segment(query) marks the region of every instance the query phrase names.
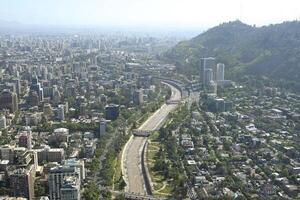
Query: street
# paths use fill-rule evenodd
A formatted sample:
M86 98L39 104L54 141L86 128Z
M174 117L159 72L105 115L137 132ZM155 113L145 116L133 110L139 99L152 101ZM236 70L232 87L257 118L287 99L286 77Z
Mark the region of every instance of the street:
M147 137L140 137L132 136L125 146L122 157L122 170L126 184L127 184L125 191L131 193L146 195L147 193L145 187L145 182L141 167L141 158L142 150L147 141ZM160 109L159 109L140 126L139 130L151 131L158 130L160 126L167 117L170 112L176 108L177 104L173 103L174 104L163 104ZM179 101L181 98L181 92L175 87L165 83L167 85L171 88L172 93L170 99L172 101Z

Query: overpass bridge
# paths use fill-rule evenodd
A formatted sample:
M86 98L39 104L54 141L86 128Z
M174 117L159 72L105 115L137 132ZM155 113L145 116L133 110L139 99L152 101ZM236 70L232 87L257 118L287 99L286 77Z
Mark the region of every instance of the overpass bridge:
M188 88L187 86L186 88L186 84L183 83L183 82L169 78L165 77L154 76L153 78L156 79L160 80L169 84L176 88L181 92L181 96L184 97L188 96L190 92Z
M147 130L135 129L134 131L133 129L133 134L134 136L147 137L153 132L149 130Z
M178 100L168 100L167 99L166 104L177 104L181 102Z

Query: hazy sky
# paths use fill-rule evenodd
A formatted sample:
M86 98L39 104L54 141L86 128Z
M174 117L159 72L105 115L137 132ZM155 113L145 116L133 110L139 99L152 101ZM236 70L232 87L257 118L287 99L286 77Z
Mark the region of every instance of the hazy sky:
M220 23L239 19L249 24L264 25L266 24L298 19L300 18L300 0L0 0L0 20L12 20L27 24L75 25L109 25L158 26L209 27Z

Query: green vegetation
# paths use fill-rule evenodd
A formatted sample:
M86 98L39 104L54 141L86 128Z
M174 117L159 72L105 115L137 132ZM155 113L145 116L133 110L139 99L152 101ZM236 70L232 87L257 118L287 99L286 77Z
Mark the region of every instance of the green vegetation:
M51 124L47 122L38 125L33 131L38 132L53 132L54 129L59 128L65 128L69 129L70 132L79 131L85 132L88 131L97 131L98 127L96 123L77 123L69 121L66 122L56 123Z
M0 137L0 145L3 145L8 144L11 140L10 136L8 135L7 130L3 129L1 134Z
M165 170L169 170L167 168L167 160L165 157L161 159L162 155L162 145L158 142L159 132L154 132L149 138L149 143L147 149L147 164L151 178L154 188L154 189L153 193L158 195L159 196L167 196L171 195L172 189L169 183L168 177L166 176L165 175Z
M35 180L34 190L35 192L35 197L39 197L47 195L46 194L45 186L41 184L40 180L36 179L38 180Z
M86 186L83 193L83 197L87 200L98 200L100 196L100 192L99 188L95 182L89 182L87 186L87 188Z
M100 173L101 178L103 178L105 186L112 186L113 182L114 168L115 159L117 151L113 148L111 152L110 150L106 156L105 160L104 160L102 169Z
M197 74L199 70L199 58L212 56L217 58L218 62L224 63L229 69L226 76L232 79L238 78L242 74L264 75L279 80L287 87L295 90L299 92L300 88L299 78L300 78L299 48L300 40L298 36L300 32L300 22L296 21L273 25L265 26L260 28L244 24L239 21L225 23L211 29L188 41L181 42L165 54L167 60L176 64L179 72L189 75Z
M182 199L186 196L187 190L185 186L186 180L186 176L182 173L184 170L181 162L181 158L183 155L183 151L179 145L178 145L176 137L172 134L182 122L185 117L188 116L188 110L186 105L181 105L175 112L170 114L170 119L165 123L166 125L157 132L150 136L150 143L147 150L147 156L148 168L150 172L151 178L154 184L154 194L157 194L159 196L164 195L171 196L176 199Z

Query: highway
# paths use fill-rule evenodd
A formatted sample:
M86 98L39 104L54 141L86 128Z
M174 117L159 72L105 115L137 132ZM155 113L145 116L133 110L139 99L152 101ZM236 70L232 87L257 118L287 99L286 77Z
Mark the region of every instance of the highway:
M142 159L141 158L142 151L147 141L147 137L142 137L132 136L127 143L124 148L122 155L122 171L126 185L125 192L132 193L142 195L148 195L145 187L145 182L144 177L142 173L141 164ZM169 104L165 103L139 127L139 130L151 131L158 130L162 123L167 117L170 112L175 109L178 103L171 103ZM170 87L172 92L170 99L173 102L179 102L181 99L181 94L179 90L173 86L166 83L163 83Z

